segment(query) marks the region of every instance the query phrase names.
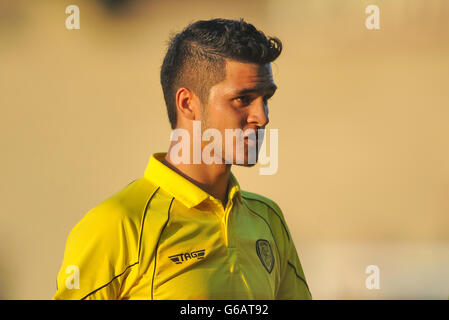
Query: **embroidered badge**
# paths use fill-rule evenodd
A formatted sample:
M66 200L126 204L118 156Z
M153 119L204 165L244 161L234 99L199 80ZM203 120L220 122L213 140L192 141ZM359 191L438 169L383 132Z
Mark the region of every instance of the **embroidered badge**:
M264 239L260 239L256 241L256 250L259 257L262 263L268 272L270 274L272 270L274 265L274 257L269 241L268 241Z

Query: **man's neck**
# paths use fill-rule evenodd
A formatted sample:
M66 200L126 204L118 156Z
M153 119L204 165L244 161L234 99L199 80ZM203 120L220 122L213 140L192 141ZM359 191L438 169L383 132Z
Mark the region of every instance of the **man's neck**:
M231 165L227 164L207 164L203 163L199 164L186 164L182 163L178 164L173 163L170 158L170 149L162 162L167 166L184 177L215 198L221 201L224 209L226 207L228 195L227 193L230 174Z

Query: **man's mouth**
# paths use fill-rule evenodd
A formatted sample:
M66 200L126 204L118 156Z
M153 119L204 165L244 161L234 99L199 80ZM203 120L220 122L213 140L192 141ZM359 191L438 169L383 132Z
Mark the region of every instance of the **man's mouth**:
M249 137L257 137L257 130L255 129L247 129L249 130L245 130L243 135L245 139Z
M246 144L250 147L254 147L256 144L258 137L257 138L257 133L252 135L246 136L245 135L244 140Z

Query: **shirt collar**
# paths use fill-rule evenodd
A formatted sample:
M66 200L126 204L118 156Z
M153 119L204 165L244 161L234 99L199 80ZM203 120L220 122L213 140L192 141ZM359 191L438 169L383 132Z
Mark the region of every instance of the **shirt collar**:
M165 157L167 153L155 153L150 156L150 158L144 174L145 178L159 186L185 205L186 207L191 208L196 206L207 199L212 197L212 196L173 170L162 163L162 161ZM228 188L228 201L235 196L241 197L239 183L231 171L230 173L230 178Z

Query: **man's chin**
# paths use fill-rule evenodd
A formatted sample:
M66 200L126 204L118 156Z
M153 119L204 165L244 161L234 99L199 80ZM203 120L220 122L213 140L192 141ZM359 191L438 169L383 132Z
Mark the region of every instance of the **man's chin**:
M257 163L235 163L232 165L247 167L252 167Z
M257 162L258 159L248 159L248 157L243 158L245 159L240 159L240 161L238 161L235 159L234 158L233 165L248 167L252 167L257 164L258 160Z

